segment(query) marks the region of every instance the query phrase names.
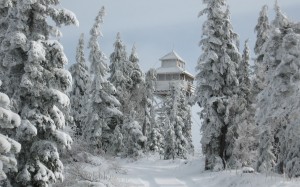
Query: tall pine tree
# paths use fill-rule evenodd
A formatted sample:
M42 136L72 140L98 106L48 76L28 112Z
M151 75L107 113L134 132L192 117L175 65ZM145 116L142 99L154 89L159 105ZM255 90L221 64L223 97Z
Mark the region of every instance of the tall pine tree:
M203 108L200 115L203 122L201 129L203 135L201 140L202 146L202 150L205 156L205 169L210 170L218 170L226 168L226 163L231 156L234 143L228 139L228 129L235 125L233 117L236 112L233 107L234 96L238 91L237 87L238 83L237 74L237 66L240 60L240 55L237 48L238 44L238 35L234 33L230 22L229 11L226 7L226 0L205 0L202 2L208 6L198 14L200 16L207 15L207 19L203 25L203 36L200 42L202 49L202 54L199 59L197 68L198 72L196 76L197 85L196 86L196 100L199 106Z
M233 148L233 152L228 164L232 168L238 168L247 166L253 168L257 154L258 138L258 130L256 125L254 121L254 117L255 111L253 105L253 95L251 91L251 83L249 69L250 52L247 39L245 43L241 62L238 69L239 88L238 97L236 97L235 103L237 114L235 117L235 123L237 124L236 135L232 137L235 138L235 143Z
M185 100L187 99L185 90L184 90L182 85L175 85L174 82L171 88L170 95L166 98L165 103L165 107L166 113L170 122L170 132L165 136L172 135L168 139L165 146L166 146L165 151L165 159L169 159L173 157L178 158L186 159L188 154L192 149L189 139L191 139L191 131L189 130L191 125L191 121L187 121L188 113L186 109L187 103ZM174 153L168 151L168 149L173 150L173 148L170 149L173 145L168 145L168 142L172 144L174 143ZM171 131L174 131L174 140L170 140L173 136Z
M20 170L16 179L12 181L14 186L47 186L57 181L63 179L63 166L59 156L59 150L70 147L72 140L70 136L61 130L65 127L65 114L61 111L66 111L69 106L69 99L65 93L71 87L71 74L63 68L67 63L67 59L63 51L63 47L55 38L61 34L56 27L48 24L48 19L52 19L57 26L77 24L77 19L73 13L64 9L58 8L60 1L11 1L13 6L10 8L7 22L8 28L4 39L1 44L1 49L5 50L5 56L2 61L3 64L9 64L9 69L8 73L10 88L7 93L11 96L13 110L19 114L23 120L20 126L17 130L17 138L23 147L17 158Z
M20 126L21 120L21 118L17 114L10 111L9 107L10 101L7 95L3 93L0 92L0 147L0 186L7 187L5 186L10 187L11 185L11 179L13 182L14 178L14 173L18 171L16 156L16 154L20 152L21 146L18 142L12 139L9 135L11 132L6 129L10 129L14 131L14 135L16 134L15 131L18 126ZM0 87L2 83L0 80Z
M254 72L253 88L252 91L255 97L258 95L265 86L265 76L267 69L267 64L263 63L264 53L265 49L264 48L265 44L269 38L270 33L270 26L269 19L267 13L268 6L264 5L259 15L258 22L255 28L256 33L257 31L257 36L254 51L257 56L255 61Z
M76 59L77 63L73 64L69 69L71 73L73 79L73 83L72 90L69 94L70 94L71 108L71 114L73 117L75 125L75 134L78 135L82 135L82 129L84 121L85 116L86 117L87 113L86 106L88 102L89 89L90 87L91 82L89 73L84 54L84 34L81 34L78 45L76 53Z
M105 62L106 58L104 54L101 50L99 44L99 37L102 36L100 29L100 27L103 22L103 17L105 13L104 6L99 12L95 20L95 23L92 28L90 32L91 36L88 47L90 50L89 60L91 64L91 72L93 76L93 79L91 87L91 97L89 105L89 110L86 119L85 132L85 136L89 142L90 141L93 146L101 151L107 151L108 146L110 143L113 132L115 128L115 124L111 123L112 118L119 118L123 115L118 109L120 102L116 99L114 95L116 91L114 86L106 79L109 69L108 65Z
M139 66L139 58L136 49L135 44L132 48L132 51L129 57L129 61L126 64L128 71L129 78L132 83L131 88L127 89L129 98L127 100L125 105L127 105L127 110L134 109L136 112L136 120L143 126L144 126L144 119L146 118L146 114L144 111L147 104L147 102L145 99L144 95L146 87L145 78L144 74L141 70ZM143 133L146 137L147 136L145 131L144 127L143 129Z
M147 138L147 149L152 150L150 151L162 152L162 148L163 140L161 125L160 127L156 122L155 118L154 97L155 85L156 77L156 73L155 69L151 69L146 73L146 77L144 89L144 110L145 114L143 126L142 131L143 129L143 133Z
M257 117L257 121L263 133L260 139L260 147L258 167L259 171L266 171L273 170L279 173L285 173L290 177L300 177L300 153L298 148L299 144L299 137L300 133L299 128L299 122L300 100L298 99L300 94L299 89L299 70L300 62L299 58L300 40L299 31L294 23L290 22L286 16L281 11L276 1L275 9L276 13L276 17L272 24L272 34L265 47L266 49L264 57L264 63L267 63L269 68L267 73L266 80L267 86L262 91L259 96L260 106L256 116ZM268 152L262 149L268 145ZM269 158L271 154L272 159Z
M262 51L263 55L263 62L262 62L267 69L266 69L264 82L266 85L262 91L258 94L255 119L258 125L261 132L257 166L257 170L263 172L267 172L275 170L275 166L277 162L280 145L280 140L279 136L283 137L282 136L282 129L286 129L286 123L274 122L274 120L277 121L277 117L273 118L274 111L278 107L269 107L274 105L273 101L274 102L279 104L278 100L274 101L272 98L271 93L282 94L276 93L277 88L273 87L273 80L276 73L277 66L280 64L282 51L281 45L284 37L288 28L290 28L290 23L285 15L281 11L277 3L276 4L275 9L276 13L276 17L272 23L270 30L270 34L263 47L266 50ZM279 121L283 119L278 119Z

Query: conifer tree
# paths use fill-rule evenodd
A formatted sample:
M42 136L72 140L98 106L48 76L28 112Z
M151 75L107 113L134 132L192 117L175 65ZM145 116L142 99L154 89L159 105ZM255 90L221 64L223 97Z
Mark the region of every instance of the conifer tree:
M86 111L86 106L88 103L88 96L89 92L88 92L91 82L88 70L88 66L86 65L86 61L84 55L84 34L81 34L78 45L76 53L76 59L77 63L72 65L70 68L70 71L73 78L73 82L72 91L70 92L71 110L71 114L73 117L75 125L75 134L78 135L82 135L82 127L84 122L84 118L85 118L87 114Z
M131 110L129 118L124 121L124 124L122 128L124 136L124 146L125 150L124 151L126 156L138 157L142 155L143 153L143 149L145 145L147 138L143 135L141 126L136 119L136 112Z
M254 51L257 56L255 63L254 75L255 75L253 82L253 87L252 91L255 97L258 95L265 86L264 79L265 81L265 76L267 69L267 64L263 64L264 53L265 49L264 48L264 44L268 41L270 33L270 28L269 19L267 13L267 9L268 9L267 5L264 5L261 11L259 16L257 26L256 24L255 31L257 32L257 36Z
M16 1L12 0L6 0L1 3L1 36L0 40L1 44L0 49L1 49L0 54L0 58L1 62L0 67L0 72L2 83L1 90L8 95L11 99L11 105L13 111L19 111L19 109L14 109L18 106L16 106L15 101L18 96L14 98L14 96L18 90L21 79L21 76L24 72L24 65L23 63L26 59L26 55L23 55L24 51L26 51L26 38L25 33L18 28L16 22L19 23L17 20L21 19L18 13ZM22 25L22 23L19 24Z
M124 120L126 120L129 118L129 114L132 109L132 106L129 106L130 93L129 90L132 86L132 82L129 76L129 70L128 65L132 64L130 63L129 63L126 51L125 46L122 41L120 35L120 33L117 33L116 42L115 40L114 47L114 51L110 56L110 75L108 79L115 87L116 89L116 97L119 101L121 105L120 106L120 110L123 114L123 116L118 123L118 124L122 124Z
M144 108L143 106L144 114L144 118L142 131L144 136L146 136L148 141L147 142L147 148L148 148L153 151L158 151L162 148L161 147L160 145L162 140L161 130L157 124L156 123L155 119L154 98L155 85L156 77L156 73L155 69L151 69L146 73L146 77L145 84L143 87L145 89L141 92L145 93L143 95L143 100Z
M160 154L163 154L164 152L164 140L162 128L161 129L160 123L155 123L151 130L149 134L149 138L147 138L148 142L148 146L150 151L156 152Z
M91 64L91 74L93 75L93 79L91 87L91 99L89 104L89 108L88 115L86 119L85 136L91 143L94 147L107 152L107 148L110 143L110 140L113 134L113 130L115 129L115 124L110 123L112 118L119 118L123 115L118 109L120 103L114 96L115 92L115 88L111 83L107 81L106 77L108 73L109 68L105 62L106 58L104 54L101 50L99 44L99 37L102 36L100 29L101 25L103 22L103 17L105 13L103 8L99 12L95 20L95 23L92 28L90 32L91 36L88 47L90 50L89 60Z
M251 91L251 83L249 71L249 64L250 56L248 44L248 39L245 44L241 62L238 69L239 89L239 93L235 100L238 114L235 117L235 123L237 124L236 135L231 137L235 139L235 143L233 149L233 153L229 161L228 165L232 168L236 168L248 166L252 167L255 162L257 147L258 143L257 138L258 130L256 125L254 121L254 117L255 111L253 107L253 97Z
M202 146L202 150L205 156L205 170L220 170L226 168L226 163L232 153L233 142L228 142L228 130L231 126L235 126L233 117L236 112L233 107L233 96L236 95L238 82L237 75L237 66L240 60L240 55L237 48L238 46L238 35L234 33L230 22L229 11L226 7L226 0L204 0L203 3L207 5L205 9L200 12L199 16L206 14L207 18L203 25L203 36L200 42L202 49L202 54L199 59L197 68L198 72L196 76L197 85L196 86L196 101L202 109L200 116L203 121L201 129L203 135L201 140Z
M117 125L114 130L114 133L112 139L113 139L111 143L113 144L109 146L108 151L113 154L120 155L121 155L125 148L124 147L124 137L122 133L122 128L121 130L120 125Z
M115 86L117 90L118 98L122 98L122 100L120 99L121 104L123 105L123 99L127 97L128 97L126 91L129 88L131 88L132 84L131 80L129 78L128 66L126 66L128 61L128 59L126 51L125 46L122 41L120 35L120 33L118 33L114 45L114 51L110 56L110 67L109 65L110 70L110 74L109 81Z
M1 19L0 26L0 43L1 45L4 39L5 41L6 34L8 30L9 26L9 20L10 22L9 16L12 9L13 5L11 0L5 0L7 1L2 1L0 4L0 21ZM8 72L9 70L9 65L11 65L4 60L8 55L7 51L9 50L1 46L0 44L0 62L1 60L0 67L0 74L2 82L1 90L5 93L8 93L10 81Z
M186 116L187 116L185 111L184 110L184 101L186 98L185 92L182 86L173 84L171 87L170 95L166 98L165 105L166 105L165 109L167 114L170 121L170 130L174 129L174 140L165 140L170 143L174 142L175 148L175 155L171 154L167 150L174 146L168 145L166 141L165 158L170 158L170 154L172 157L186 159L189 150L191 145L190 146L187 139L189 138L185 136L184 130L188 129L189 128L184 128L188 125L192 125L190 124L185 124L184 122ZM173 132L169 132L168 136L173 134Z
M10 133L5 130L9 129L13 129L15 133L15 131L16 127L20 126L21 120L21 118L17 114L10 111L9 107L10 101L7 95L3 93L0 92L0 147L0 186L10 186L11 184L10 180L15 180L9 178L9 175L14 172L17 172L17 165L16 154L20 152L21 147L20 143L19 143L8 136L9 134ZM0 87L2 83L0 80Z
M164 155L164 159L173 159L173 161L176 157L177 159L176 154L176 148L175 131L174 127L170 122L170 121L168 117L164 120L166 123L167 130L165 134L165 138Z
M139 58L136 49L135 44L132 48L132 51L129 57L129 61L131 64L129 63L128 67L129 69L129 76L132 82L132 89L138 89L138 87L142 84L140 83L144 83L144 75L140 68L138 62L139 64Z
M136 121L139 125L143 125L145 117L145 113L144 110L146 101L144 99L143 94L145 87L145 81L143 72L141 71L138 63L139 61L135 46L133 46L132 51L128 59L125 47L122 41L119 33L118 32L116 41L114 44L115 49L114 50L110 57L111 64L110 65L111 74L109 78L110 82L117 88L116 95L121 104L120 110L123 114L123 117L119 123L126 122L128 124L130 120ZM131 112L135 111L134 117L137 119L132 119ZM142 148L145 149L145 143L143 143Z
M298 63L299 35L295 32L293 23L289 21L287 18L281 11L276 1L275 9L276 15L275 19L272 23L271 34L264 47L265 51L263 61L267 65L268 69L266 73L266 86L259 95L258 100L258 105L256 115L256 121L261 131L259 149L258 170L263 172L274 171L280 173L287 173L290 177L297 176L298 165L297 162L298 158L297 151L295 153L294 145L298 144L293 141L298 141L295 135L298 132L296 122L298 119L295 115L299 110L299 103L298 99L299 91L298 87L299 81L296 75L298 74ZM292 158L287 155L293 155ZM290 151L294 153L289 154Z
M186 146L187 151L189 154L193 154L194 152L194 146L192 140L192 116L191 109L192 107L190 101L190 97L186 95L185 91L183 91L179 101L179 107L181 110L182 111L180 115L183 120L184 125L182 129L183 135L186 139L187 143L187 148Z
M300 83L299 74L300 60L299 56L300 42L300 32L296 29L296 25L288 20L285 16L281 16L281 12L277 3L276 7L277 17L281 19L275 19L275 26L277 22L284 27L280 28L282 38L282 42L279 49L278 54L280 61L273 74L273 79L270 80L270 86L272 89L273 93L271 94L273 103L270 112L272 112L270 123L266 125L271 125L274 127L275 141L275 147L278 151L277 154L276 167L275 171L281 173L285 173L290 177L300 177L300 152L298 148L299 144L299 137L300 133L299 128L299 120L300 102L299 97L300 93L298 84Z
M150 151L155 151L164 156L166 155L165 152L169 148L165 147L169 145L166 145L168 141L174 141L167 138L169 138L167 134L166 134L170 128L170 121L167 114L166 110L166 106L165 102L162 102L162 107L161 105L160 109L156 109L156 118L155 125L152 127L150 132L150 136L148 140L149 148ZM165 159L170 159L171 157L167 156L169 157ZM173 143L169 144L170 145Z
M132 51L129 57L129 61L127 64L129 76L130 81L132 82L132 86L128 91L130 96L127 102L128 106L136 111L137 118L140 124L144 124L145 114L144 110L147 103L143 93L145 93L146 86L144 73L141 70L139 66L139 60L135 45L132 47Z
M72 140L70 136L61 130L65 127L65 117L62 111L66 111L69 105L69 99L65 93L71 87L71 74L63 68L67 63L67 59L63 52L63 48L59 42L55 39L60 33L57 27L49 25L47 20L52 19L58 27L64 25L78 24L76 17L73 13L64 9L58 8L60 1L11 1L13 6L11 6L7 20L8 27L1 45L5 55L1 63L9 65L8 77L10 86L8 93L11 97L11 105L14 111L19 114L23 120L17 131L16 139L22 144L22 149L17 158L18 162L19 173L17 177L13 176L12 186L48 186L57 181L63 179L63 165L59 158L59 150L70 147Z

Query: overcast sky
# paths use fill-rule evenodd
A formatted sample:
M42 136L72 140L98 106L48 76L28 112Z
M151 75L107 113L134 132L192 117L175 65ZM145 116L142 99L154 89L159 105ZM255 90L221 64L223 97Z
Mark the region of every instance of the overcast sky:
M204 8L201 0L84 0L62 0L61 6L74 12L80 23L80 27L66 27L62 28L63 36L61 39L70 63L74 63L75 59L74 56L79 36L81 32L85 32L87 42L89 36L88 32L93 24L96 16L101 7L105 6L106 10L106 14L102 28L102 32L104 36L100 41L101 48L108 57L113 52L113 45L117 32L121 33L122 40L126 44L128 53L130 53L133 44L136 43L137 49L140 59L141 68L145 71L152 67L156 67L160 64L158 59L173 49L187 62L187 68L193 73L199 56L201 51L198 45L201 35L201 27L205 17L199 19L197 16L199 11ZM230 7L232 22L235 32L240 35L241 43L249 37L251 48L252 48L255 38L254 28L257 21L257 17L261 7L266 3L269 7L270 19L273 19L273 0L229 0L228 4ZM280 5L289 18L295 21L300 21L300 0L279 0Z
M201 0L62 0L61 6L74 12L80 23L80 27L66 27L62 29L63 35L61 41L63 45L70 64L75 62L75 52L80 33L85 33L85 39L88 41L90 29L98 12L103 5L106 9L106 14L102 28L102 32L104 36L100 41L101 48L108 57L113 51L113 44L115 40L117 32L121 33L122 40L126 45L129 54L133 45L135 42L140 59L140 66L145 71L152 67L157 67L161 64L158 59L173 49L187 62L187 69L194 74L197 60L201 52L198 44L201 37L201 28L205 17L199 19L197 16L199 11L204 8ZM262 6L266 4L269 6L269 13L271 21L274 15L273 8L275 0L227 0L230 7L232 22L235 32L239 34L241 43L249 37L252 50L255 39L254 28L257 22L257 17ZM290 19L296 22L300 21L300 0L279 0L280 6ZM194 142L199 148L199 126L199 117L194 114L199 110L194 108L193 113L194 128L193 135Z

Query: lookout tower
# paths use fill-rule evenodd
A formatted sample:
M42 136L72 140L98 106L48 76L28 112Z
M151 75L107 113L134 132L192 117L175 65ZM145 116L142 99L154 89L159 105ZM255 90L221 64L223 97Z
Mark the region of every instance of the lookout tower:
M185 67L186 63L173 49L173 51L167 54L158 60L162 61L161 62L161 67L160 67L156 70L157 74L157 78L155 88L155 94L159 96L165 96L169 93L171 86L172 83L178 84L182 84L184 88L189 96L193 94L195 89L193 85L194 77L192 74L185 70Z

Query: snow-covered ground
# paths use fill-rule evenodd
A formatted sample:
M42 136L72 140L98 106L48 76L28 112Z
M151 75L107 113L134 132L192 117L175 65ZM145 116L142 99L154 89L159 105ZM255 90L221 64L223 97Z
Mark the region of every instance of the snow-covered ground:
M291 179L278 175L274 174L244 173L240 170L228 170L220 172L216 172L204 171L204 160L202 156L198 155L191 157L187 160L166 160L160 159L158 155L151 155L137 160L116 158L104 158L100 156L92 156L91 154L81 153L73 158L78 162L66 164L65 182L58 184L54 187L65 187L69 186L76 187L300 187L300 179ZM78 183L75 181L81 181Z
M190 158L190 161L180 160L161 160L156 157L150 157L135 161L124 160L120 160L121 167L126 171L126 174L122 174L118 175L120 183L127 187L300 187L300 179L289 179L281 176L260 174L256 173L244 173L240 170L228 170L220 172L210 172L204 171L204 162L203 158L199 157Z

